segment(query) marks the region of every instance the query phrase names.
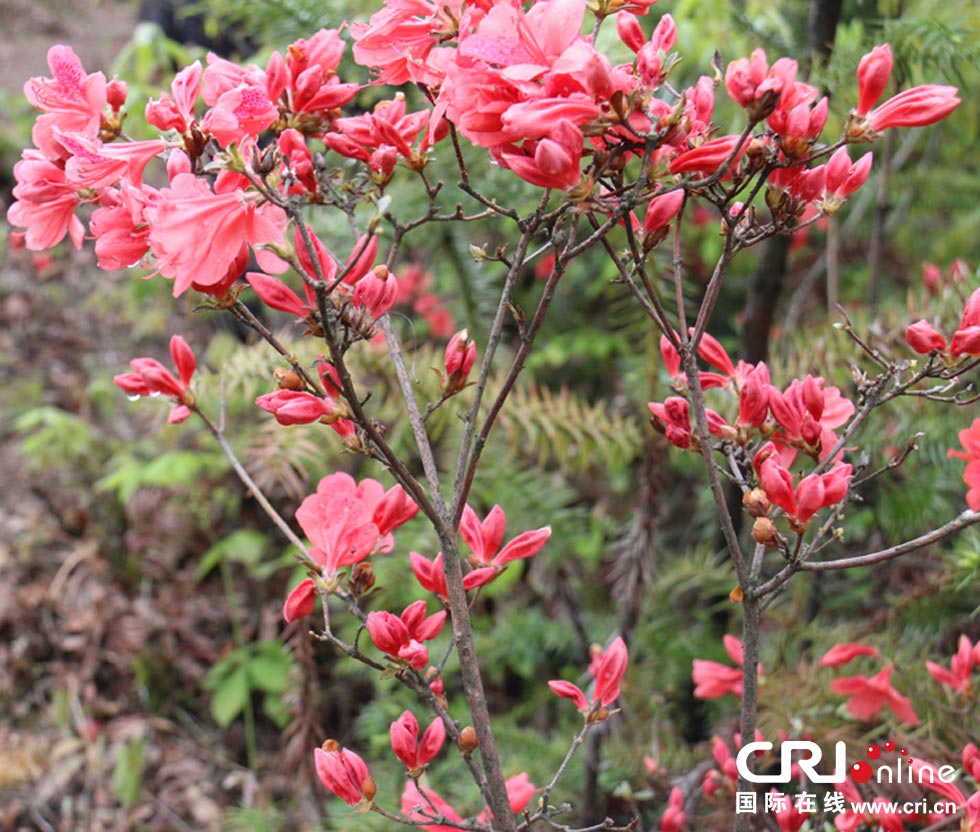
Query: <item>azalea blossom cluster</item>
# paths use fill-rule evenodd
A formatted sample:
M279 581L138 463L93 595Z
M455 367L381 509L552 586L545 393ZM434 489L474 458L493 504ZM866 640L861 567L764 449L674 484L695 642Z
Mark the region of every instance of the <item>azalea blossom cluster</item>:
M836 432L855 412L854 404L836 387L828 385L822 377L809 376L793 380L783 390L772 384L767 363L733 362L719 341L706 332L699 341L697 353L713 369L697 373L701 390L718 390L737 402L737 413L729 420L713 409L706 409L708 431L725 446L737 446L743 455L745 480L754 480L757 486L744 488L744 508L756 518L754 532L757 542L775 546L779 535L770 517L771 505L783 510L795 532L803 532L811 518L820 509L840 503L848 493L853 467L842 461ZM648 405L654 426L676 446L685 449L699 449L692 425L687 374L681 371L681 358L672 340L665 335L660 340L661 353L674 390L679 394ZM827 461L827 470L810 474L796 481L791 470L799 452L817 462Z
M147 104L144 118L160 137L132 142L124 132L126 84L86 70L69 46L55 46L47 53L51 76L28 80L24 92L40 113L20 163L9 218L31 252L91 236L102 269L145 267L172 283L174 297L192 290L208 296L208 305L244 316L244 291L328 348L312 368L305 367L253 319L254 328L291 364L276 371L276 388L255 401L282 426L326 424L353 450L383 463L399 485L337 473L324 477L294 513L306 544L281 516L308 574L284 600L283 618L294 623L323 605L323 639L409 687L435 716L424 730L408 710L390 725L390 748L406 770L399 820L425 829L482 828L527 809L537 790L525 772L508 778L485 744L492 736L472 646L467 604L516 562L536 557L552 535L548 524L506 538L506 513L496 504L483 517L470 505L465 463L451 501L444 499L424 422L432 408L470 387L478 350L469 328L456 331L447 309L428 290L428 276L399 266L401 240L420 225L518 215L463 183L485 214L442 213L428 170L440 145L468 179L460 141L485 149L494 162L543 193L538 214L516 223L524 236L511 266L501 249L495 259L510 266L509 283L530 260L527 247L548 221L554 228L589 214L595 225L589 245L622 238L624 278L645 272L647 255L681 224L688 201L703 199L718 207L727 241L737 247L805 227L835 212L867 181L874 161L870 152L853 161L847 144L873 142L886 128L934 124L959 106L955 87L922 85L880 103L894 63L888 45L873 49L857 67L857 102L836 141L821 142L830 106L789 57L770 61L761 49L728 65L722 82L704 74L687 88L673 82L678 27L665 13L647 35L640 21L656 0L447 0L390 0L368 20L298 40L260 65L238 65L213 55L179 71L169 89ZM856 406L822 377L808 375L777 387L765 362L735 364L716 338L694 328L683 337L653 315L663 333L661 349L676 395L649 404L654 424L676 447L699 450L699 432L692 422L696 392L728 397L731 407L707 411L708 431L734 465L757 543L789 551L775 524L782 514L800 539L817 512L847 499L853 472L839 445ZM427 322L431 335L448 340L439 373L442 398L411 418L426 484L393 453L357 390L344 356L355 343L383 336L393 363L401 353L384 317L399 303ZM410 551L404 565L428 597L397 610L375 609L373 558L395 553L394 533L423 509L441 538L433 557ZM169 345L176 375L153 358L136 358L115 383L132 396L162 395L173 401L172 423L198 413L221 440L190 388L197 361L186 342L175 336ZM618 637L592 653L588 686L552 679L550 689L579 708L585 732L613 716L630 658L625 640ZM312 754L319 781L348 805L376 810L377 787L360 755L330 739ZM483 811L464 815L422 782L426 771L453 743L465 764L477 749L485 756L474 769ZM697 658L692 673L698 697L744 696L761 669L734 636L724 637L735 668ZM834 682L855 718L871 719L886 705L911 725L918 718L889 682L888 667L873 678L853 677ZM926 323L910 326L909 343L949 359L971 352L980 301L972 297L951 345ZM337 74L350 35L354 59L377 84L416 86L347 116L362 86ZM429 213L405 223L394 217L386 190L395 176L415 177L429 198ZM452 719L442 672L455 648L475 729ZM312 206L343 216L351 240L328 246L303 212ZM722 136L712 118L720 86L744 111L746 129ZM549 235L547 298L577 251ZM474 430L502 324L494 322L467 427ZM358 636L348 645L330 628L330 603L340 601L357 620ZM630 60L616 65L596 46L599 29L608 17ZM660 828L677 832L687 824L683 792L673 788ZM709 369L692 378L680 369L690 338ZM430 650L450 620L453 633L445 656L430 663ZM540 319L520 321L522 349L531 347ZM963 442L972 465L980 465L978 428ZM790 812L776 817L780 828L797 830L806 818ZM730 760L715 743L720 776L732 779ZM472 442L474 467L493 423ZM949 677L962 684L964 658L956 658ZM396 230L385 251L381 229L387 222ZM552 820L546 793L536 819ZM504 293L497 321L508 307L521 318ZM795 469L800 459L813 461L809 474ZM377 209L365 222L361 205Z

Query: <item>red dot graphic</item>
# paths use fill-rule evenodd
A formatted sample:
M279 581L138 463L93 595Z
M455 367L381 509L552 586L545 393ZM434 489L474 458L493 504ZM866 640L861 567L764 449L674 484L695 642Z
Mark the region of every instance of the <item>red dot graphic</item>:
M867 783L871 778L873 773L870 764L865 761L860 761L853 764L850 769L851 778L858 783Z
M908 750L904 748L903 747L900 751L900 755L903 756L907 756L908 752Z
M884 744L884 750L890 752L894 751L896 746L894 742L888 739Z
M878 759L881 753L881 749L876 745L873 744L868 746L866 752L866 756L870 759Z

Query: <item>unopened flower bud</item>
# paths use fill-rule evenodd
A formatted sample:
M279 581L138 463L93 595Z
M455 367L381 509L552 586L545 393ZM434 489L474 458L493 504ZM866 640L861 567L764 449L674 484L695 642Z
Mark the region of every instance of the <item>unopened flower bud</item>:
M275 370L273 374L278 389L283 389L297 391L305 390L306 386L301 376L295 370L287 368L281 367Z
M371 564L367 562L360 562L354 568L349 583L351 592L356 596L360 596L371 590L375 584L376 578Z
M468 330L463 329L453 335L446 348L444 363L445 372L442 385L444 395L451 395L463 389L466 385L467 379L476 359L476 344L468 337Z
M115 76L112 81L107 84L106 89L106 99L113 112L117 112L125 104L128 92L128 85L124 82L119 80Z
M753 524L752 534L755 541L768 547L777 547L779 535L776 528L772 521L766 517L758 517Z
M768 515L770 507L770 503L764 490L760 488L755 488L743 494L743 505L750 515L757 518Z
M466 726L460 733L458 739L458 745L461 751L465 755L470 755L478 746L478 741L475 729L471 726Z

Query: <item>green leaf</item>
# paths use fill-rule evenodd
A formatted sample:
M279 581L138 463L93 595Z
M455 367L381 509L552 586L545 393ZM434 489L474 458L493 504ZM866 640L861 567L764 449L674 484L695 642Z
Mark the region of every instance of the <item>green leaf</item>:
M229 561L242 563L251 569L257 568L261 562L267 548L268 539L264 533L253 530L239 529L210 547L205 553L194 574L195 581L199 581L207 575L226 557Z
M227 676L215 690L211 700L210 710L212 717L219 726L226 727L244 710L251 692L249 685L248 674L245 667L239 667L231 674Z
M121 751L116 761L112 779L113 788L119 798L123 808L128 810L136 804L142 787L144 756L144 745L142 736L138 736L131 739Z
M287 687L288 675L292 665L292 661L284 646L279 641L264 641L253 645L253 654L250 658L247 665L248 678L250 685L253 689L265 691L269 693L282 693Z

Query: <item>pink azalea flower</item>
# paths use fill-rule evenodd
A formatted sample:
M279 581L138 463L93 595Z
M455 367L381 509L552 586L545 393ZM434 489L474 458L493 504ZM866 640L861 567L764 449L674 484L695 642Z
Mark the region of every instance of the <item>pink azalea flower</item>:
M471 562L475 567L486 567L491 566L499 570L511 561L533 557L543 548L551 534L551 527L547 526L537 530L523 532L501 548L506 521L505 514L499 505L495 505L482 522L470 506L465 505L461 519L460 534L472 551Z
M886 705L899 720L913 726L917 724L919 720L912 707L908 698L900 695L892 685L890 679L893 668L887 667L875 676L870 678L862 675L839 678L833 681L831 688L834 693L848 695L847 710L855 718L864 721L870 721L877 718Z
M838 643L828 650L820 660L819 665L824 667L844 665L861 656L878 656L878 650L871 646L859 643Z
M567 190L578 184L581 178L580 163L583 146L582 132L568 118L561 118L555 123L548 118L538 122L539 116L535 118L536 123L550 125L549 133L537 141L526 142L519 149L509 144L498 149L494 154L500 163L528 182L539 187Z
M448 599L448 594L443 557L441 552L431 561L418 553L410 552L410 562L412 571L418 582L424 589L435 593L444 599ZM467 591L486 585L496 577L499 572L493 567L483 567L471 571L463 576L463 588Z
M730 694L742 697L743 689L743 670L731 667L709 660L693 659L692 678L695 685L694 695L702 699L717 698ZM740 668L744 663L744 652L740 640L730 635L725 635L723 641L725 649L732 660ZM763 666L759 663L759 674Z
M428 651L421 642L433 639L440 633L447 615L446 610L441 610L426 618L426 601L420 600L408 606L399 617L386 611L372 612L367 615L366 627L372 640L376 647L391 658L405 662L416 669L420 669L428 663Z
M966 635L961 635L958 644L958 648L951 661L951 666L949 670L931 661L926 662L927 670L937 682L950 687L960 693L969 693L972 689L971 675L977 662L973 644Z
M570 682L559 680L548 681L549 687L559 697L571 699L587 720L605 719L600 709L611 705L619 695L621 682L628 664L628 652L625 644L621 637L617 637L604 652L595 652L588 670L595 680L591 699L577 686Z
M858 65L857 74L859 89L859 102L855 111L857 115L865 116L880 98L886 88L894 63L889 43L876 47L862 57Z
M106 270L124 269L139 264L149 250L149 228L143 218L145 206L157 198L157 191L148 187L139 188L123 183L119 188L107 190L100 196L100 207L93 211L89 225L91 233L96 239L95 248L100 268Z
M295 587L289 594L284 604L283 617L287 623L291 623L312 613L317 594L315 582L311 579L307 578Z
M891 127L917 127L931 125L943 119L959 106L961 99L957 97L957 87L930 84L916 87L897 94L875 109L868 113L867 118L874 132L880 132Z
M262 132L271 126L279 117L279 111L269 99L263 86L243 83L222 93L200 122L202 131L211 134L223 148L240 141L247 137L254 139Z
M188 402L192 403L193 394L188 390L196 365L196 359L192 350L182 337L176 335L171 338L170 345L171 356L179 375L179 380L157 360L150 358L135 358L130 363L133 373L114 376L114 383L130 395L147 396L156 394L165 395L174 400L175 404L169 416L169 421L174 424L184 421L191 413Z
M431 815L433 809L447 821L458 824L463 822L462 816L446 801L430 788L426 788L424 797L419 790L417 783L413 780L407 780L402 793L401 802L401 811L410 820L415 822L424 821ZM429 832L457 832L456 827L447 826L443 824L423 823L418 827Z
M446 735L444 722L437 716L419 739L419 723L411 711L405 711L390 727L390 737L392 749L397 757L405 764L409 777L418 777L430 762L439 752L444 744Z
M322 747L315 749L315 768L320 781L332 792L350 805L355 806L365 802L370 803L376 794L376 787L362 758L348 749L342 749L334 740L328 740Z
M318 486L317 492L305 498L296 512L296 518L311 543L311 555L323 568L327 575L335 574L342 567L352 565L364 559L373 551L379 540L380 534L366 505L351 490L335 487L345 483L344 476L337 474L322 478Z
M142 175L148 162L162 153L165 147L163 140L104 144L96 138L90 138L80 134L66 134L55 128L54 136L69 154L65 167L66 180L77 190L88 189L100 191L117 184L124 178L131 185L137 188L142 187Z
M948 450L948 456L964 459L968 463L964 473L964 482L969 486L966 498L968 506L972 511L980 511L980 418L974 420L970 427L959 432L959 440L964 450L960 451L952 449Z
M42 251L56 245L68 234L76 248L80 248L84 237L84 226L75 214L75 210L80 201L73 186L67 182L65 171L62 166L50 161L39 151L28 149L23 152L22 159L14 165L14 174L17 184L13 191L16 202L7 210L7 220L15 227L26 229L25 238L26 248L32 251Z
M102 72L87 74L77 56L69 46L55 45L48 50L47 59L53 78L33 77L25 84L24 91L28 101L43 113L37 119L32 132L32 140L46 158L53 160L63 159L66 153L54 134L56 128L66 133L78 133L91 137L97 136L106 102L106 79Z
M221 178L217 184L218 192L212 192L208 183L190 174L178 174L169 188L161 189L159 201L144 210L150 225L149 241L161 274L174 280L174 297L178 296L195 284L206 287L220 283L247 245L253 248L260 266L267 272L278 273L285 271L287 265L275 255L260 248L264 244L284 245L285 214L279 207L257 201L257 196L236 189L221 190Z
M159 99L149 99L146 107L145 116L148 123L160 130L175 130L182 134L187 133L195 120L194 109L200 90L202 67L200 61L195 61L192 65L179 71L171 85L172 96L164 92Z
M661 819L660 828L661 832L682 832L686 824L687 819L684 810L684 795L680 788L674 787L670 793L668 801L668 806Z
M467 380L476 359L476 343L469 338L468 330L464 329L454 334L447 345L444 356L444 367L445 373L442 377L442 388L444 395L450 395L463 389L467 384Z

